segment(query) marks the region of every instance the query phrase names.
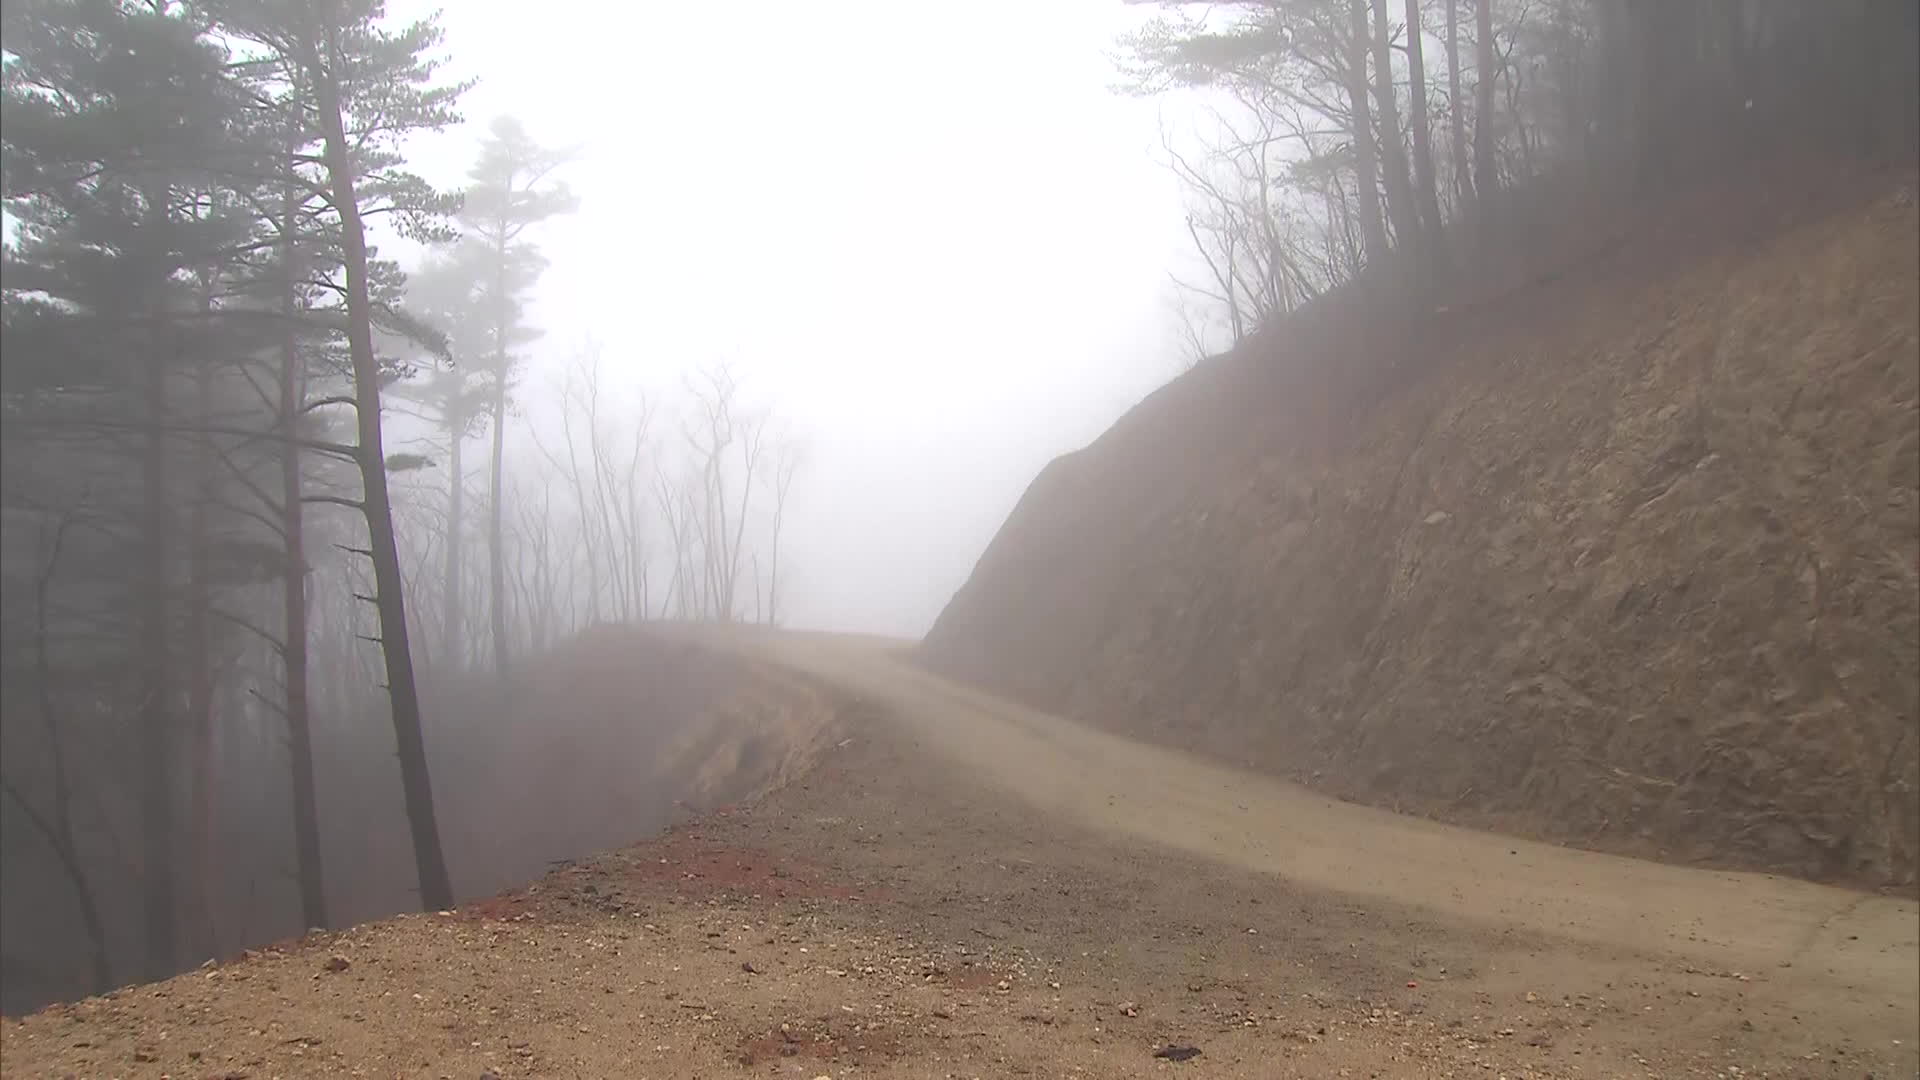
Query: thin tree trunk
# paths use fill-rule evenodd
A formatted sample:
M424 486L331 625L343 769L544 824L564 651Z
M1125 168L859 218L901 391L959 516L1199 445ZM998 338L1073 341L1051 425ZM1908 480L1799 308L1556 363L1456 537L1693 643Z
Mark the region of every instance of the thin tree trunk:
M449 436L449 488L448 511L444 537L445 553L443 594L444 612L442 650L450 667L457 670L465 667L466 653L463 586L464 576L462 539L464 523L464 437L466 422L464 406L460 399L461 388L457 384L450 392L445 415Z
M1350 279L1357 275L1363 264L1360 249L1360 244L1356 242L1354 213L1344 185L1337 174L1332 174L1330 180L1331 188L1327 195L1330 218L1337 222L1340 255L1344 257L1344 273L1341 279Z
M635 429L633 450L626 473L625 496L626 537L638 621L645 621L648 616L648 577L642 529L642 500L636 488L637 472L644 450L644 442L649 424L645 411Z
M510 650L507 634L507 598L505 580L504 522L504 479L503 475L506 390L505 354L503 345L498 355L492 412L492 447L490 467L489 548L489 577L491 633L496 674L504 679L509 672Z
M766 618L769 625L778 625L778 584L780 560L780 540L783 526L785 505L796 465L793 458L789 457L775 466L775 499L771 522L769 545L769 577L767 595ZM787 452L792 455L793 451L790 446Z
M618 614L623 621L630 617L629 596L624 575L631 570L623 558L615 527L618 522L617 500L601 437L598 376L598 355L583 373L586 383L589 463L592 471L593 511L607 555L608 588L619 602ZM590 508L582 502L583 530L592 531L584 520Z
M507 598L504 563L504 443L508 374L508 301L506 279L508 257L506 223L501 221L496 239L495 263L496 275L494 301L495 317L494 394L492 402L492 439L489 494L489 580L491 633L496 674L504 681L509 671L510 651L507 635Z
M345 258L349 348L354 376L358 434L358 462L363 481L363 509L368 527L383 655L405 803L417 867L421 903L426 911L451 907L453 895L437 825L405 615L404 596L388 490L381 426L380 373L372 342L365 239L335 77L338 61L335 26L327 25L327 65L313 64L332 200L340 221Z
M204 939L196 951L204 956L217 956L218 944L213 921L210 888L214 878L212 829L213 739L214 682L211 657L208 508L214 494L211 481L213 464L207 439L198 440L194 453L197 489L189 511L189 577L185 641L189 671L188 700L190 772L190 868L186 890L191 915ZM197 419L203 423L210 421L212 391L210 366L203 359L195 369ZM203 296L202 311L210 310L210 296Z
M1410 120L1413 127L1414 165L1428 253L1432 258L1429 272L1436 272L1442 260L1443 224L1439 205L1432 144L1424 58L1423 30L1420 20L1419 0L1406 0L1405 9L1407 24L1411 111Z
M52 820L44 827L73 885L81 919L91 947L92 992L101 995L113 987L105 927L92 886L81 865L72 820L72 791L66 761L64 741L53 698L53 675L48 624L50 593L66 531L72 519L69 515L57 526L35 583L35 676L39 709L48 740L53 789Z
M1357 196L1365 245L1365 256L1370 265L1377 261L1383 264L1388 250L1378 184L1378 173L1367 77L1367 23L1366 0L1350 0L1351 23L1345 68L1346 90L1352 115Z
M283 658L286 721L288 726L297 870L304 928L328 927L310 720L308 626L300 450L290 443L282 446L281 466L284 507ZM304 395L304 384L293 319L297 311L294 229L296 204L290 191L283 212L283 307L289 318L282 341L279 377L280 419L284 434L294 435Z
M602 590L600 580L600 557L596 532L590 519L589 505L571 424L572 406L570 389L564 401L561 419L567 448L566 474L574 493L574 500L578 515L579 547L584 556L588 580L588 620L590 624L599 622L599 600ZM607 557L610 561L615 556L610 552Z
M168 416L166 377L173 357L150 356L143 365L146 412L152 427L146 441L142 478L144 496L140 600L141 706L138 713L143 774L142 795L145 973L154 981L171 976L177 969L174 863L173 760L174 743L168 583L171 557L166 427ZM149 192L149 229L164 228L164 199Z
M1396 244L1417 252L1421 245L1418 210L1415 202L1402 130L1399 123L1392 64L1390 37L1386 0L1372 0L1374 30L1371 42L1374 59L1374 84L1382 166L1387 195L1387 212L1394 227Z
M779 559L780 513L776 512L771 533L769 557L770 566L767 593L767 624L778 626L778 581Z
M149 979L170 977L176 971L172 787L173 725L171 662L168 645L170 628L167 580L169 563L166 449L164 438L156 431L148 440L143 479L145 489L143 582L141 611L142 705L139 713L143 764L142 815L143 820L146 970ZM156 363L149 369L148 407L158 425L165 421L164 376Z
M1460 0L1447 0L1447 18L1446 41L1449 88L1449 121L1452 149L1452 172L1457 215L1463 214L1474 198L1465 121L1466 116L1462 100L1458 5Z
M111 989L111 976L105 945L105 929L92 891L78 858L78 853L70 840L63 842L57 826L42 815L13 784L0 775L0 790L11 796L30 824L43 835L74 888L83 924L93 946L92 978L96 992L103 993Z
M1497 75L1492 18L1492 0L1476 0L1476 118L1474 135L1475 173L1474 182L1483 224L1488 220L1488 204L1495 198L1498 188L1495 160L1495 130L1493 118Z
M744 532L749 518L754 475L758 466L764 435L764 425L758 425L741 440L742 451L743 475L739 513L734 529L725 577L725 591L730 621L732 608L737 592L737 584L744 541Z

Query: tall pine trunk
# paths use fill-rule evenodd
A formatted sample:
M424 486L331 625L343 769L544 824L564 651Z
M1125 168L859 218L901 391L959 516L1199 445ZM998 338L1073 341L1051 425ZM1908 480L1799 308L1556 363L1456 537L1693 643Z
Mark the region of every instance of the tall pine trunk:
M164 979L177 971L174 784L175 718L170 585L172 553L168 424L169 408L167 380L183 349L174 331L166 325L166 283L156 283L152 306L162 339L140 365L147 429L142 467L143 507L137 597L140 706L137 711L142 771L140 789L143 850L143 912L146 975L151 979ZM169 245L169 193L163 185L143 186L145 239L156 261L164 261Z
M1387 195L1387 210L1395 232L1396 243L1413 251L1419 250L1421 243L1419 223L1396 101L1386 0L1372 0L1374 30L1371 42L1374 58L1374 83L1382 168Z
M492 402L492 437L489 480L489 588L491 635L496 675L503 680L508 676L510 653L507 634L507 602L504 542L504 441L507 397L510 319L507 285L507 224L501 221L495 238L494 339L494 377Z
M1350 0L1351 21L1344 74L1352 119L1357 195L1367 264L1383 266L1387 254L1387 242L1378 185L1378 174L1367 75L1367 25L1366 0Z
M300 449L291 440L298 435L305 390L294 319L298 310L295 228L296 200L288 193L283 212L283 307L288 319L282 340L279 376L280 425L284 437L281 460L284 507L283 646L286 721L288 726L297 872L304 927L325 929L329 924L326 909L310 717L308 627L301 462Z
M1415 174L1421 213L1425 224L1425 240L1429 257L1429 272L1435 272L1444 260L1442 245L1444 237L1435 170L1427 95L1423 34L1420 18L1419 0L1406 0L1405 8L1410 79L1410 107Z
M1496 135L1493 117L1497 76L1492 17L1492 0L1476 0L1476 117L1474 133L1474 182L1483 225L1489 218L1488 209L1498 190L1495 156Z
M460 387L456 384L446 405L445 417L449 433L449 480L448 515L445 532L444 603L444 624L441 648L449 666L457 670L465 666L466 650L465 635L463 541L465 502L464 479L464 436L467 420Z
M196 488L189 513L189 571L185 637L188 667L189 771L190 798L189 809L190 868L186 890L191 918L202 938L196 951L203 956L217 956L218 944L210 890L215 876L213 833L213 782L214 677L212 667L209 509L214 497L212 447L205 436L196 442L193 458ZM212 371L204 358L195 367L197 422L212 422ZM202 312L211 310L211 293L202 295Z
M339 100L337 26L324 25L326 64L313 63L331 198L339 218L345 258L349 350L354 378L358 437L357 459L363 482L363 505L374 572L381 641L405 804L415 856L421 902L426 911L451 907L453 895L440 840L425 748L421 713L406 624L403 589L387 482L381 425L380 372L372 341L366 246L352 162Z
M44 830L74 889L77 908L91 947L91 992L102 995L112 988L113 980L105 926L92 884L81 862L72 813L73 797L61 720L53 699L54 678L50 644L50 594L66 532L73 519L67 516L56 529L50 545L43 549L43 564L35 580L34 680L39 710L47 737L52 790L52 821L44 823Z
M142 471L144 493L139 615L140 690L142 698L138 714L142 765L141 806L143 837L143 904L146 976L157 981L177 971L175 892L173 787L174 723L169 587L171 549L170 532L168 445L163 429L168 415L166 380L169 361L154 356L144 365L145 407L150 425Z
M492 410L492 439L489 486L489 581L491 634L496 674L504 680L508 674L510 661L508 631L504 539L504 427L506 416L506 385L507 381L505 348L503 343L498 350Z
M1473 199L1474 195L1466 129L1466 115L1462 95L1458 0L1446 0L1446 44L1448 67L1449 124L1452 150L1452 173L1457 216L1463 215Z

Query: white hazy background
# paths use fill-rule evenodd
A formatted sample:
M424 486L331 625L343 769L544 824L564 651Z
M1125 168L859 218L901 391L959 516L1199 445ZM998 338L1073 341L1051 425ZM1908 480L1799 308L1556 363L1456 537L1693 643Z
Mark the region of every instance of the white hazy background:
M1052 457L1083 445L1180 366L1167 273L1188 258L1181 197L1161 162L1160 130L1182 126L1169 102L1115 93L1115 38L1143 16L1115 0L677 4L457 0L442 9L449 75L481 79L465 100L466 125L413 147L415 166L440 185L459 186L489 120L510 112L543 144L579 147L564 175L581 199L580 211L543 226L536 238L550 261L530 317L548 335L533 347L519 397L531 412L572 350L596 340L610 375L643 387L669 387L694 364L731 362L747 399L770 405L807 446L782 541L783 621L793 626L917 637L928 628L1038 470ZM432 11L433 4L395 2L397 20Z

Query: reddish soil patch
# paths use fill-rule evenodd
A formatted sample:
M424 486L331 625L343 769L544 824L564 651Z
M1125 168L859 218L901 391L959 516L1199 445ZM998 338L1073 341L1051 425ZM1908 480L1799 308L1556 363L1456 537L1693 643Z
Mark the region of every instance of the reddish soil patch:
M262 955L289 956L320 948L330 943L336 935L329 931L315 929L304 935L285 938L249 948L240 949L215 963L212 967L223 967L243 963Z
M621 860L626 865L617 867L621 877L634 882L665 887L681 895L723 894L758 898L856 900L876 898L878 890L855 888L829 881L826 869L782 852L725 844L695 832L677 830L655 843L635 848Z
M515 921L532 917L532 899L525 891L514 890L468 904L457 910L454 916L467 921Z
M591 860L556 866L543 881L529 888L510 890L465 904L445 916L464 922L515 922L543 918L574 919L597 910L615 914L635 909L641 894L675 897L860 901L884 898L885 890L836 882L831 871L821 865L777 851L726 842L710 834L713 827L725 828L726 810L709 817L706 831L693 824L672 827L657 839Z

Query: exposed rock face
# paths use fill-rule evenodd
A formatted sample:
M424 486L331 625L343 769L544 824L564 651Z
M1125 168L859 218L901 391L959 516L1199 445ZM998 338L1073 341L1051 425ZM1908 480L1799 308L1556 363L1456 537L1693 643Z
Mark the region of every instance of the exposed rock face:
M1875 885L1912 886L1920 844L1920 288L1913 200L1883 199L1678 257L1616 252L1604 266L1410 325L1367 323L1331 310L1242 355L1205 364L1148 398L1090 447L1056 460L1039 476L922 646L929 666L1084 720L1299 778L1342 797L1606 849Z

